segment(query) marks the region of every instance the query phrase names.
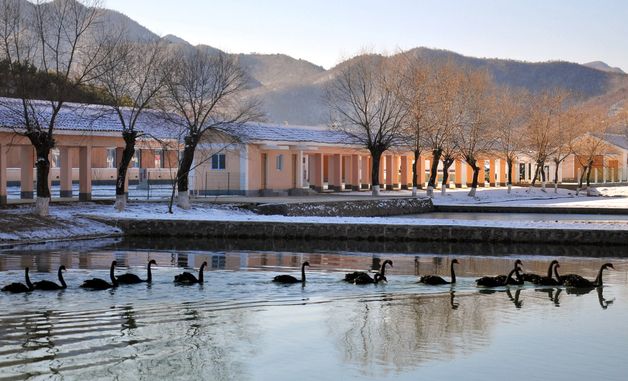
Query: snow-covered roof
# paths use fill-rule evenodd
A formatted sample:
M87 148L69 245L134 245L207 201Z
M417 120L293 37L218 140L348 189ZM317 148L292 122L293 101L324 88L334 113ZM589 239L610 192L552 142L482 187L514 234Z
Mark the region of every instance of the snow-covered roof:
M73 103L65 103L57 116L55 127L56 131L73 131L87 133L97 133L122 132L122 127L118 116L111 106ZM136 130L154 137L163 139L174 138L178 136L179 127L163 119L158 112L151 110L146 110L140 114L135 126ZM21 110L22 104L20 99L6 98L0 98L0 127L11 128L21 128L24 124ZM32 107L31 117L36 117L41 125L46 126L52 115L50 102L38 100L32 100L28 102ZM125 120L129 120L132 109L123 107L122 111L125 115Z
M262 123L254 123L252 122L240 125L229 126L224 129L227 133L237 136L245 142L276 142L299 143L312 143L336 145L358 145L358 143L349 135L342 131L334 130L327 127L296 126Z
M300 126L250 122L250 123L221 126L220 131L236 137L246 143L283 143L357 146L361 145L352 136L342 131L323 126ZM58 115L55 127L57 131L73 131L93 134L122 132L122 127L116 113L112 107L100 105L72 103L65 103ZM165 118L163 113L152 110L144 110L140 116L135 126L136 130L154 137L164 139L181 137L182 125L172 122L177 117ZM0 127L11 128L21 128L24 124L21 109L21 100L17 99L0 97ZM48 101L34 100L30 102L34 109L34 113L41 125L46 125L51 116L51 107ZM123 107L122 112L127 114L124 120L128 120L132 109Z
M619 134L616 134L606 133L604 137L606 141L614 145L628 150L628 136Z

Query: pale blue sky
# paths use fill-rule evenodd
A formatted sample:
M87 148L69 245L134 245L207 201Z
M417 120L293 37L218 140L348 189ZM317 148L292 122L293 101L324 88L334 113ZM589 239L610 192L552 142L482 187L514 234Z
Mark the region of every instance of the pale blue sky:
M311 1L289 0L106 0L105 6L122 12L159 35L174 34L194 44L207 44L232 53L284 53L328 68L362 50L386 53L421 46L451 50L469 56L506 58L530 61L564 60L581 63L600 60L628 71L628 0L460 0L456 1L436 0L325 0Z

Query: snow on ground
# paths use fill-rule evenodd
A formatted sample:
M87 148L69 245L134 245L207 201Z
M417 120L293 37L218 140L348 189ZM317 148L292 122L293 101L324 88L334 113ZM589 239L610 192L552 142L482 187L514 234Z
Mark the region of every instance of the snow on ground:
M49 240L59 240L71 238L83 238L97 236L121 234L121 230L79 215L91 211L97 211L111 206L87 204L89 205L52 205L50 209L50 216L45 218L37 217L30 213L31 207L25 207L3 211L0 215L0 243L21 242Z
M51 216L47 218L39 218L30 214L30 207L25 206L20 208L4 210L0 214L0 242L33 241L121 234L120 229L91 220L89 216L111 219L119 218L146 219L236 221L260 221L294 223L316 223L414 225L487 226L496 227L554 229L591 229L628 230L628 221L612 218L597 220L592 219L568 220L540 221L534 219L532 214L530 219L504 220L466 220L437 218L379 217L295 217L258 215L230 204L212 204L204 202L196 202L190 210L184 210L174 207L174 214L167 213L167 202L131 202L126 211L121 213L115 211L112 205L89 203L52 204L50 208ZM533 189L514 187L509 195L506 188L480 188L474 198L467 196L468 190L460 189L456 190L449 189L444 196L437 190L432 202L437 205L471 205L547 207L618 208L628 208L628 186L623 187L598 187L597 191L602 195L609 195L596 197L576 196L573 191L561 189L555 194L552 187L543 192L538 188ZM382 196L411 196L409 191L383 192ZM303 202L325 201L329 199L326 195L304 198ZM369 197L370 193L364 192L348 192L341 194L363 197ZM268 198L269 202L280 202L286 198ZM620 195L624 197L609 197ZM339 194L335 194L336 200Z
M371 217L291 217L275 215L258 215L226 205L198 204L189 210L175 208L173 214L168 214L165 204L131 204L125 212L119 213L110 208L89 212L93 216L108 218L152 219L220 221L248 221L298 223L382 224L383 225L440 225L463 226L481 226L548 229L614 229L628 230L628 221L610 218L605 220L535 221L532 214L530 220L461 220L434 218ZM464 204L483 205L524 205L540 207L555 204L565 206L576 206L597 207L596 200L605 199L601 197L577 197L570 195L570 191L562 190L557 194L535 190L528 193L525 188L517 188L508 196L506 189L482 189L475 199L467 196L465 191L453 191L443 196L438 194L433 201L440 205L460 205ZM614 207L628 207L628 199L622 197ZM571 203L562 203L568 199ZM613 207L608 202L606 207Z

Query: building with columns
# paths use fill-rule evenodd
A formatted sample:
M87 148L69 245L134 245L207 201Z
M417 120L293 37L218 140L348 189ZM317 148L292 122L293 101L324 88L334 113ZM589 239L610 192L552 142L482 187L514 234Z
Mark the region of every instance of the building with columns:
M125 144L121 134L122 130L119 120L111 108L101 106L67 103L58 115L54 133L55 145L50 154L51 169L48 180L50 184L59 184L59 193L51 194L53 198L59 197L64 198L78 197L79 200L91 200L93 184L115 184L117 164ZM33 199L35 186L35 151L29 139L17 133L22 131L20 115L16 114L11 103L20 101L3 98L0 101L0 203L5 204L7 200L7 186L19 186L21 199ZM156 112L145 112L139 119L135 127L141 133L136 146L136 151L127 176L126 187L130 182L137 182L142 175L156 181L167 181L176 174L177 162L177 142L170 137L177 135L172 131L172 126L167 127ZM35 100L32 104L41 122L45 123L50 111L49 103ZM78 193L73 191L73 186L78 183Z
M199 144L190 178L190 189L193 194L202 195L234 194L241 195L299 195L316 192L368 191L372 186L370 153L342 132L325 127L250 123L231 127ZM111 184L113 199L117 165L124 145L119 121L113 111L104 106L68 104L59 116L55 132L56 145L51 154L51 170L48 182L58 184L60 191L51 197L91 199L92 184ZM170 182L176 175L180 146L178 139L181 135L177 127L162 119L157 112L147 111L138 121L136 129L142 133L127 178L127 186L146 178L155 181ZM34 150L29 140L16 133L20 123L0 104L0 203L7 203L7 185L20 186L20 198L27 199L34 198L35 164ZM423 187L428 179L431 158L428 151L414 163L413 153L403 147L395 147L383 154L379 170L381 190L399 190L412 188L412 170L415 165ZM595 164L595 182L628 182L628 142L625 136L608 134L604 137L613 149ZM480 158L479 187L505 186L507 177L506 162L496 154ZM450 169L448 187L464 188L470 186L472 179L472 167L457 159ZM534 163L522 154L514 165L514 184L527 184L533 177ZM559 181L575 182L581 168L573 156L564 161L559 168ZM553 180L554 163L547 163L548 182ZM437 179L439 186L443 175L441 163ZM78 193L72 190L73 183L79 185ZM47 109L42 101L42 113Z

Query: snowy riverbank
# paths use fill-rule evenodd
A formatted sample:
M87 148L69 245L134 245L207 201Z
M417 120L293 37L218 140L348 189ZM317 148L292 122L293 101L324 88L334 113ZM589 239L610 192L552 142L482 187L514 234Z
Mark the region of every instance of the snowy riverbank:
M123 234L120 229L88 218L92 216L104 220L130 219L141 220L185 220L235 222L241 221L248 222L346 224L370 224L387 225L497 227L501 228L538 229L624 230L628 230L628 220L619 218L593 219L546 220L540 221L534 218L513 220L508 219L492 220L488 219L480 220L435 218L367 217L291 217L272 215L258 215L230 204L195 203L190 210L183 210L175 207L172 214L168 213L166 203L144 203L136 202L130 204L125 212L120 213L115 211L112 206L92 203L83 203L56 205L51 206L51 216L47 218L38 218L29 213L30 209L26 207L4 210L0 215L0 244L80 238ZM503 188L480 189L474 198L468 197L466 190L450 190L443 196L439 191L433 199L434 205L521 206L538 208L551 207L580 208L628 208L628 187L610 187L606 189L598 189L601 194L605 192L623 195L612 197L596 197L576 196L573 191L561 189L556 194L552 188L543 193L540 189L514 188L510 194ZM409 196L411 192L394 192L395 196ZM359 197L370 197L365 193L358 193ZM326 196L319 196L318 200L324 200ZM351 192L345 195L356 195Z

